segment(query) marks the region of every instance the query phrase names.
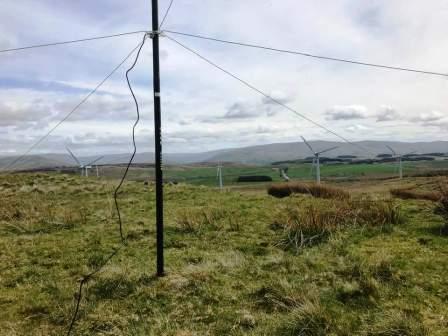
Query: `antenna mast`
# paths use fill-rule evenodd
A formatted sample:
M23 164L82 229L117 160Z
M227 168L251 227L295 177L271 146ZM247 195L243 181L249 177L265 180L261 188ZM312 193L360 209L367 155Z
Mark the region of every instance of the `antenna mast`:
M163 210L163 182L162 159L161 126L161 104L160 81L160 69L159 46L159 39L160 35L159 26L158 0L152 0L152 31L151 35L153 48L153 73L154 107L154 121L155 143L155 165L156 187L156 229L157 251L157 276L162 277L164 274L164 246L163 241L164 237Z

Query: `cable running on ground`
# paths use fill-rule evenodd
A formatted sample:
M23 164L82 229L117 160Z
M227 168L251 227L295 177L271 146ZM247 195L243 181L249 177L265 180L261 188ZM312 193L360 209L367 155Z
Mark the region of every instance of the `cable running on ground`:
M126 72L126 77L127 83L135 104L136 108L137 117L132 129L132 137L134 149L125 171L119 184L114 192L114 197L116 209L118 214L118 218L121 242L121 246L114 250L99 267L81 279L76 298L76 302L74 312L67 332L67 336L70 336L73 330L79 311L82 295L84 285L92 279L97 274L120 252L122 248L126 246L126 242L123 234L122 225L122 220L117 198L118 197L118 193L123 184L137 151L137 148L135 138L135 131L140 119L139 105L129 80L129 74L134 68L139 59L140 54L146 40L146 33L142 41L138 47L138 51L135 59L132 65Z
M370 67L380 68L388 70L402 71L409 72L418 73L427 75L447 77L448 79L448 73L436 72L410 68L391 66L387 65L371 63L360 61L324 56L318 55L297 51L276 48L253 44L227 40L216 38L206 36L180 32L169 30L164 30L163 32L206 40L228 44L247 47L277 52L314 58L323 60L340 62Z
M123 234L122 225L122 221L121 214L118 202L118 194L128 174L131 165L135 157L137 151L137 147L136 143L135 134L136 127L137 127L140 120L140 111L138 102L134 92L131 85L129 78L129 73L133 70L137 63L142 49L146 40L147 36L146 33L144 37L134 62L130 68L126 72L126 77L127 83L135 104L137 117L132 129L133 152L120 182L114 192L114 200L118 216L120 233L120 237L123 243L125 243L125 239Z

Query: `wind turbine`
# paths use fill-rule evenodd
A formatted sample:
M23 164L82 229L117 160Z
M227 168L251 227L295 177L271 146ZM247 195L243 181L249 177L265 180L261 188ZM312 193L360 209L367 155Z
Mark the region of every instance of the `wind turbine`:
M321 181L320 174L320 155L327 152L334 150L338 148L338 146L329 148L325 150L318 152L314 151L314 150L311 146L306 140L302 135L302 139L306 145L314 155L313 164L317 165L316 166L316 181L319 185Z
M219 166L217 168L217 176L219 187L222 191L223 187L222 170L222 166L220 163Z
M394 149L387 145L386 146L392 153L394 155L393 158L396 158L398 163L399 171L399 178L402 179L403 179L403 169L402 160L403 156L405 156L416 153L416 151L410 152L406 154L397 154L394 150Z
M81 162L73 153L67 146L66 148L70 155L73 159L79 166L81 172L81 176L85 176L88 177L88 170L91 169L92 169L92 165L97 162L104 158L104 156L102 156L86 164L81 163ZM97 171L97 176L98 174L98 169Z
M289 176L287 175L288 169L288 167L280 167L279 169L280 177L281 177L287 182L291 181L290 180Z

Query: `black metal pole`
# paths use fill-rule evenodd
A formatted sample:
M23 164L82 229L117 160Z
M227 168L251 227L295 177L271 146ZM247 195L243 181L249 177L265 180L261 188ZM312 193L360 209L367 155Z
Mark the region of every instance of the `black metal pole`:
M156 223L157 255L157 276L164 276L164 250L163 237L164 233L163 224L163 182L162 159L161 116L160 78L159 45L159 31L158 0L152 0L152 23L153 63L153 77L154 99L154 120L155 142L155 164L156 186Z

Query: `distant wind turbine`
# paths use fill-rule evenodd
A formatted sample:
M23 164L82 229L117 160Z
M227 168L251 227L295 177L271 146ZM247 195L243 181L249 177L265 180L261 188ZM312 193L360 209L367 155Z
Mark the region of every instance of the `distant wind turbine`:
M222 191L223 187L223 183L222 170L222 166L220 163L217 168L217 176L219 187Z
M70 155L73 159L78 165L81 173L81 176L85 176L88 177L88 170L91 169L92 169L92 165L97 162L104 158L104 156L102 156L86 164L81 163L81 162L73 153L67 146L66 148ZM98 176L98 168L97 170L97 178Z
M302 135L302 139L306 145L310 150L313 153L314 157L313 162L313 166L315 163L316 167L316 181L319 185L321 181L320 172L320 155L327 152L334 150L338 148L337 146L335 147L329 148L325 150L318 152L314 151L314 150L311 145L307 142L305 138Z
M397 154L397 153L394 149L387 145L385 146L392 152L393 156L393 158L396 158L397 160L399 171L399 178L402 179L403 177L403 169L402 160L403 156L405 156L416 153L416 151L410 152L406 154Z
M287 175L288 169L288 167L280 167L279 169L280 177L281 177L287 182L291 181L290 180L289 176Z

